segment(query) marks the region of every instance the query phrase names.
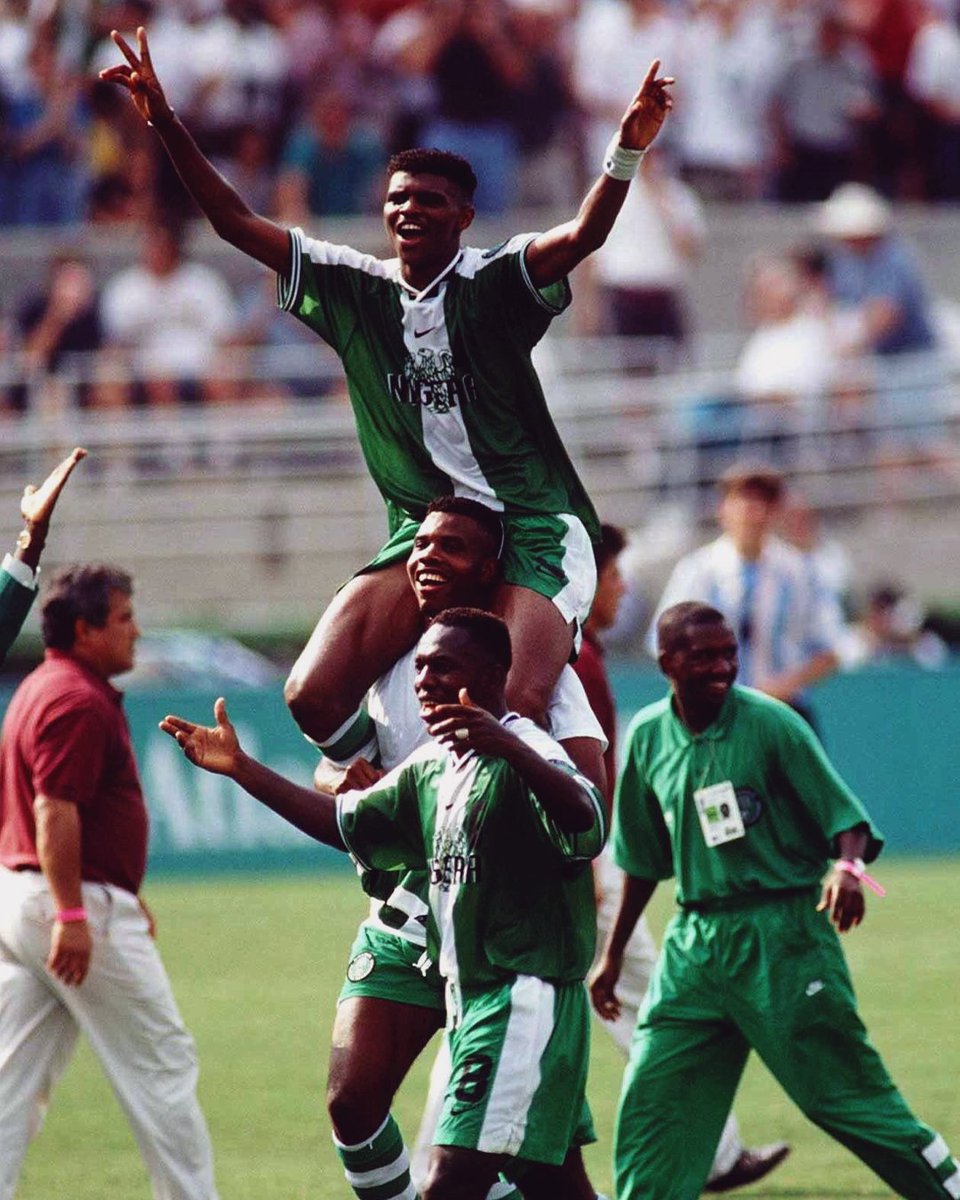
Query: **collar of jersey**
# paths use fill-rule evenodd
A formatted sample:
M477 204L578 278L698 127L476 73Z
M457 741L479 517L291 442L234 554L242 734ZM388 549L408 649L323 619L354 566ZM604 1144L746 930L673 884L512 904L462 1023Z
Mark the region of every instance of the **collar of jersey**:
M401 273L401 266L398 262L396 277L396 282L413 296L415 301L419 301L425 298L448 274L452 273L463 256L462 248L457 251L455 256L425 288L418 290L404 280Z

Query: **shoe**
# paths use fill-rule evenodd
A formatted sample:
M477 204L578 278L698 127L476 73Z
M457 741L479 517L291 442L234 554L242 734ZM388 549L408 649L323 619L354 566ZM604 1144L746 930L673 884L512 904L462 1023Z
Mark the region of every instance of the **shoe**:
M755 1148L744 1148L729 1171L707 1182L704 1189L708 1192L725 1192L757 1182L778 1166L790 1153L790 1145L782 1140L768 1145Z

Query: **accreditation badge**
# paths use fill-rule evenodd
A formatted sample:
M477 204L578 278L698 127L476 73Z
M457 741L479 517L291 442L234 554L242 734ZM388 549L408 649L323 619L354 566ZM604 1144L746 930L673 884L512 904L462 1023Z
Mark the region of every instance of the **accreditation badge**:
M708 847L714 847L741 838L746 834L734 787L730 781L724 781L719 783L695 790L693 795L705 842Z

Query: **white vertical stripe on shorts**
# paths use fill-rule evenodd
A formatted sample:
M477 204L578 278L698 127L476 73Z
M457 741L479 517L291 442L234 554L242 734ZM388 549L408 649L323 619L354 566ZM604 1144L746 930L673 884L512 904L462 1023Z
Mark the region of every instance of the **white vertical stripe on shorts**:
M481 1152L517 1155L525 1137L530 1106L541 1081L541 1060L554 1029L555 1009L555 988L540 978L520 975L511 987L511 1007L498 1066L476 1148Z
M580 624L584 623L589 615L595 593L597 580L593 550L588 533L579 518L570 514L562 513L554 516L568 527L562 539L563 553L561 568L568 582L551 600L568 623L575 620Z

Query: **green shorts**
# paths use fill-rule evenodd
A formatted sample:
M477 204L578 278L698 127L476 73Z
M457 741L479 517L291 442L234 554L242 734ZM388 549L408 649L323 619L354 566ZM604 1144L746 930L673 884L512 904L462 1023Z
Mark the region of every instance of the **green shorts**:
M462 1019L448 1033L453 1067L433 1143L468 1148L495 1155L506 1155L525 1161L560 1165L571 1147L594 1139L585 1094L590 1034L589 1008L583 984L553 985L533 976L518 976L512 983L462 996Z
M444 990L443 981L435 965L431 963L424 969L425 950L413 942L364 923L359 928L352 947L345 980L337 1002L352 997L372 997L444 1012Z
M501 562L504 582L536 591L554 603L567 623L583 623L589 614L596 587L596 568L592 544L586 529L578 517L570 514L528 516L512 515L504 517L505 541ZM375 557L359 573L367 573L409 558L420 520L395 508L391 513L391 536Z

